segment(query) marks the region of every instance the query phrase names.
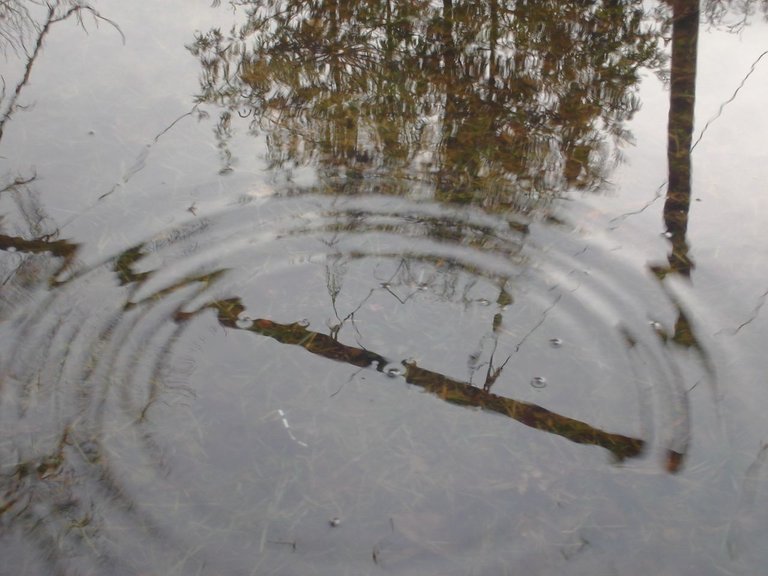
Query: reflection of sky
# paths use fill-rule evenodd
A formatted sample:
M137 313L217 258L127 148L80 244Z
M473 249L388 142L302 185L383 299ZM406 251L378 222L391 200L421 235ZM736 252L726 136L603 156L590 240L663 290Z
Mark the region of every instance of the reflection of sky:
M745 267L754 273L760 259L768 266L765 238L765 219L758 216L768 214L768 197L765 193L765 185L768 180L768 153L765 137L768 132L768 111L765 104L765 97L768 90L768 55L763 57L731 103L725 105L720 116L715 118L721 106L731 99L759 56L768 49L768 24L760 22L738 34L711 33L704 36L699 55L699 88L697 96L697 136L711 119L710 125L694 152L694 192L702 201L694 221L694 230L708 230L696 244L714 252L728 244L726 238L735 235L733 249L753 263ZM729 259L721 251L716 258Z
M220 210L241 196L262 197L271 189L259 176L261 140L244 134L246 121L238 127L240 134L232 143L238 158L235 175L216 176L220 163L209 123L186 117L162 136L161 132L193 107L192 97L199 89L199 63L184 46L192 41L194 30L207 30L218 24L225 30L232 24L232 11L177 1L148 18L121 3L107 3L98 9L121 27L127 43L104 21L97 26L86 16L87 35L74 21L57 24L46 38L45 47L19 103L35 105L29 112L19 110L7 124L0 149L5 169L25 175L34 169L40 178L35 184L49 215L64 224L90 206L95 206L63 229L65 236L76 240L97 238L82 249L81 258L93 250L105 255L146 239L148 235L189 218L188 207L204 211L206 202ZM710 333L739 326L753 315L768 287L768 266L762 214L768 213L768 200L762 188L766 179L764 135L768 132L768 120L763 101L768 80L768 56L761 61L738 94L711 123L693 155L693 196L688 237L697 268L694 274L695 293L682 286L688 302L706 304L708 313L698 321L711 324ZM669 91L651 74L646 75L641 95L642 109L629 124L637 145L623 149L627 161L611 175L612 192L586 201L602 214L595 224L639 210L663 190L666 177L666 121ZM765 50L766 24L758 18L736 35L702 26L700 38L695 140L744 79L758 56ZM661 198L639 214L620 221L623 231L609 234L604 245L637 245L640 259L664 260L668 247L662 236ZM760 316L736 336L744 336L743 353L758 352L746 335L760 333ZM114 189L109 201L98 203L96 198ZM750 358L750 365L762 366L762 357ZM132 226L137 217L145 220L142 227Z
M719 118L713 120L693 154L693 195L702 200L692 205L689 237L698 269L693 278L703 303L712 305L710 310L717 310L719 317L708 317L718 336L714 339L726 349L729 361L724 370L728 389L725 401L753 424L747 433L754 447L766 439L761 408L768 404L764 375L768 369L764 345L768 331L768 306L761 307L768 289L768 245L765 232L768 221L768 196L765 191L768 180L768 149L765 142L768 126L765 96L768 91L768 54L759 63L733 101L725 105ZM711 33L703 36L699 56L699 90L697 96L697 135L740 85L755 61L768 47L768 25L760 22L737 35Z
M730 241L736 243L735 248L740 251L746 246L750 252L764 250L764 221L750 216L768 212L768 198L762 191L768 172L765 135L768 131L768 112L764 103L768 80L768 55L762 58L733 101L729 101L757 59L767 48L768 24L757 20L737 35L702 27L699 44L694 142L698 139L706 124L711 123L692 154L693 170L690 241L700 259L703 250L719 252L717 258L722 259ZM613 179L619 191L611 202L616 212L637 210L653 197L653 192L666 181L666 119L669 93L654 76L647 75L643 86L641 110L630 124L637 146L624 151L629 161L617 169ZM659 207L647 211L649 222L662 226L659 216Z
M129 3L107 3L99 8L125 32L126 46L106 22L96 27L86 19L88 36L71 21L57 26L46 40L46 47L20 103L36 105L28 112L20 111L8 122L0 149L4 169L25 174L35 170L40 178L35 184L47 212L61 224L94 203L94 207L63 230L63 237L89 241L80 256L95 252L109 255L192 217L188 207L225 209L243 195L259 198L271 190L259 175L260 139L242 135L231 144L240 160L233 175L217 177L220 163L209 123L187 117L154 142L159 133L192 107L192 95L198 91L199 62L185 49L194 29L208 30L219 17L224 28L231 24L231 11L177 0L154 12L152 19L140 19ZM765 135L768 130L764 99L768 82L768 56L761 61L733 102L713 121L693 155L693 198L688 236L696 266L691 284L669 281L718 366L726 426L738 429L739 447L729 465L736 486L765 436L763 408L768 401L763 374L768 370L764 353L768 305L756 312L768 287L768 251L765 240L765 216L768 212ZM609 195L582 199L590 208L571 209L566 202L554 209L572 217L600 253L618 249L623 263L640 275L648 263L664 262L669 247L662 236L661 197L638 215L627 217L615 231L608 231L614 218L643 208L666 180L666 131L668 92L654 76L648 74L641 95L643 107L630 125L637 144L624 150L627 160L612 176L614 187ZM733 94L767 44L768 26L757 21L738 35L702 28L699 44L696 139L706 123ZM361 392L392 408L392 437L403 443L379 442L371 445L383 449L404 444L409 435L422 441L420 456L444 479L452 475L452 450L433 451L449 438L471 437L455 423L449 431L438 428L432 399L414 394L413 406L402 408L403 389L368 388L350 380L344 392ZM478 445L461 452L477 457L475 470L490 502L501 489L490 481L507 471L502 460L510 424L502 419L486 421L477 416ZM349 377L345 366L311 360L318 372L290 364L295 351L276 346L291 369L284 372L300 402L316 393L317 405ZM711 463L716 457L702 455L714 433L700 429L714 418L710 393L693 396L693 462ZM508 530L508 519L521 512L509 503L560 505L559 494L534 476L530 486L514 486L522 497L506 502L503 515L493 521ZM586 517L599 505L570 498L580 488L594 495L594 470L586 469L559 482L567 501ZM542 392L528 388L524 377L518 399L547 400L549 409L572 410L566 394L557 395L555 385ZM242 354L232 353L232 337L216 334L211 357L225 359L228 351L238 360L248 356L254 338L242 338ZM361 458L371 450L357 430L366 428L363 416L350 421L338 417L337 427L349 426L350 442L358 442ZM516 445L542 446L559 441L519 427L513 436ZM365 469L344 477L356 494L366 487ZM221 366L202 368L199 389L223 375ZM712 484L701 483L695 497L674 495L675 503L703 500ZM545 478L559 477L559 463L542 459L534 465L545 469ZM647 312L669 328L675 315L667 308ZM548 232L533 226L530 243L547 245ZM297 386L322 371L325 379L318 388ZM605 373L593 388L618 394ZM297 429L313 415L293 412L290 420ZM603 510L597 518L633 524L617 512L615 517ZM104 202L95 201L127 176L131 177ZM446 505L437 489L426 502L436 508ZM458 480L446 482L452 494L470 484ZM633 493L614 500L647 505ZM632 488L657 482L653 475L644 475ZM600 370L579 357L579 371ZM464 358L452 358L456 374L464 369ZM408 532L404 519L392 541ZM136 162L151 144L145 165ZM338 416L337 412L315 415L316 420ZM339 491L335 483L328 488L329 499ZM456 331L450 336L459 340L467 334ZM607 472L605 482L620 478ZM274 434L283 432L276 420ZM653 484L644 495L660 488Z
M54 24L46 38L44 48L34 66L30 83L23 89L20 105L33 105L27 113L19 109L7 124L0 148L4 169L24 174L34 170L41 179L36 189L44 194L49 214L63 223L128 177L151 143L145 169L150 175L137 172L129 179L133 198L140 195L142 176L150 182L162 182L182 213L193 201L191 187L207 181L214 188L218 166L216 146L210 140L210 126L188 117L153 144L160 132L193 107L193 96L199 89L199 64L185 48L196 29L232 22L232 13L203 4L196 8L184 2L170 2L147 19L144 13L123 3L107 3L98 7L101 14L118 24L126 38L124 46L119 32L103 21L96 25L89 16L84 16L85 31L72 20ZM238 142L245 171L250 169L247 162L257 156L258 142L251 137ZM19 76L4 74L5 82L13 87ZM70 233L77 236L81 229L75 225ZM169 209L174 203L167 197Z
M689 218L688 240L696 267L690 284L669 279L668 284L680 299L716 360L723 360L718 367L724 404L747 425L747 433L756 450L766 431L757 423L762 420L758 408L768 402L763 375L768 368L764 352L768 304L762 306L768 286L768 246L765 234L768 206L765 184L768 180L768 155L765 144L768 122L765 98L768 87L768 55L764 56L746 80L755 61L767 50L768 25L758 17L738 35L702 26L699 39L695 125L693 139L695 143L709 121L709 126L692 153L692 200ZM614 242L629 252L636 250L651 263L664 263L669 246L661 235L664 229L662 211L666 177L666 126L669 92L653 75L646 75L641 94L642 108L628 126L635 136L635 146L624 150L628 161L618 168L611 179L615 186L610 195L585 200L601 215L596 219L618 229L607 235L607 243ZM648 207L656 192L663 195ZM747 466L754 453L743 457ZM735 98L730 101L740 84L744 83Z

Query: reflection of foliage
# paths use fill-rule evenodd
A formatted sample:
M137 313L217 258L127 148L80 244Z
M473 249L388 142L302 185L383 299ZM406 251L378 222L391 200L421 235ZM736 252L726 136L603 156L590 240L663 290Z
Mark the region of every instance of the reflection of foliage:
M30 29L34 26L34 21L26 4L17 0L0 0L0 47L6 57L9 50L17 54L23 48L24 44L23 40L26 35L30 33Z
M203 64L200 101L222 105L222 122L228 124L235 110L242 116L253 114L252 129L266 131L272 164L286 166L317 161L326 176L406 175L435 187L443 200L481 201L488 206L513 204L570 187L596 190L603 182L610 158L608 136L616 143L628 137L622 126L638 107L633 94L640 67L660 62L656 32L647 25L641 1L629 0L608 3L556 2L443 2L441 7L431 2L324 1L311 3L282 0L260 2L242 0L230 3L246 11L246 21L226 34L217 29L198 35L190 49Z
M90 14L95 21L106 21L119 30L115 23L102 16L91 6L84 2L73 0L56 0L52 1L28 0L0 0L0 49L7 55L9 50L18 55L30 56L30 48L36 50L37 37L44 36L47 28L51 25L72 17L76 18L79 26L86 26L82 17L86 14Z
M724 26L729 30L733 32L739 32L748 24L750 19L756 12L760 11L767 20L768 18L768 0L706 0L703 4L703 11L708 22L714 25Z
M6 309L11 310L15 304L15 298L24 298L25 292L47 275L54 284L58 275L74 263L78 246L70 241L58 238L58 231L41 207L35 190L32 185L36 179L36 175L28 178L18 177L0 189L0 195L9 202L2 205L4 209L15 213L21 218L22 226L5 226L0 216L0 252L4 256L0 261L0 283L3 287L2 296L0 300L0 318ZM53 270L50 256L61 259L58 267Z
M23 74L9 95L6 94L7 82L4 76L0 76L2 83L0 98L2 105L0 109L0 139L2 139L4 126L16 109L18 99L23 88L27 85L34 64L43 46L44 41L52 26L60 22L73 18L84 28L83 14L89 14L97 22L102 21L107 22L123 35L119 28L115 23L101 15L92 7L87 4L73 0L61 0L42 2L31 0L24 2L17 0L0 0L0 49L7 55L9 49L17 54L26 58Z

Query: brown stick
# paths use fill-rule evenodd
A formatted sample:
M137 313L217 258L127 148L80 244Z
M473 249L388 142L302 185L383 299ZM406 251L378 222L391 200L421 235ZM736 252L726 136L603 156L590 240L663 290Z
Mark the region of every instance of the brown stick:
M575 443L599 446L609 451L619 460L640 455L643 451L645 442L641 439L606 432L581 421L558 414L539 406L496 395L471 385L419 367L413 362L404 362L406 382L418 386L448 402L466 406L478 407L507 416L527 426L561 436ZM267 319L255 319L248 325L238 325L238 318L245 309L239 298L212 302L206 307L216 309L219 322L226 327L251 331L274 339L282 343L301 346L313 354L360 367L368 367L375 363L380 372L388 362L385 357L364 349L345 345L327 335L309 330L301 323L280 324Z

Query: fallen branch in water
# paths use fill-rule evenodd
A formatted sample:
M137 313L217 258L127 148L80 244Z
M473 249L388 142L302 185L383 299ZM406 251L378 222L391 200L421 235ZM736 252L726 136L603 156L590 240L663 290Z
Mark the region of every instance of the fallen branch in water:
M527 426L561 436L575 443L599 446L609 451L619 460L639 456L644 450L645 442L641 439L606 432L589 424L548 410L540 406L497 395L472 385L417 366L414 362L403 361L405 382L418 386L450 403L479 408L507 416ZM267 319L243 320L244 307L239 298L211 302L194 313L178 313L178 320L184 320L206 309L216 309L219 323L225 327L253 332L273 339L281 343L300 346L312 353L326 358L360 367L375 366L379 372L390 362L383 356L368 350L343 344L328 335L310 330L301 323L280 324Z

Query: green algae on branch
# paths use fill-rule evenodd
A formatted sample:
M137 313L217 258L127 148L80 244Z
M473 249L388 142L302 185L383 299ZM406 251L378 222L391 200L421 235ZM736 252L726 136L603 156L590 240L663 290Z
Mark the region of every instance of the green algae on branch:
M407 382L418 386L450 403L480 408L507 416L532 428L556 434L576 443L600 446L608 450L619 460L639 456L644 450L644 440L606 432L587 423L552 412L540 406L497 395L463 382L457 381L438 373L420 368L413 362L404 362L406 369L405 377Z
M450 403L471 407L477 407L509 417L527 426L561 436L575 443L599 446L609 451L619 461L643 454L645 442L641 439L606 432L589 424L548 410L540 406L497 395L471 385L419 367L413 362L402 362L405 367L405 380ZM249 331L268 337L285 344L297 345L318 356L364 368L375 364L377 370L381 372L388 363L384 356L368 350L343 344L328 335L310 330L302 323L283 324L260 318L243 322L245 308L239 298L211 302L197 311L212 309L216 311L219 323L224 327ZM196 313L183 315L179 320L187 319Z

